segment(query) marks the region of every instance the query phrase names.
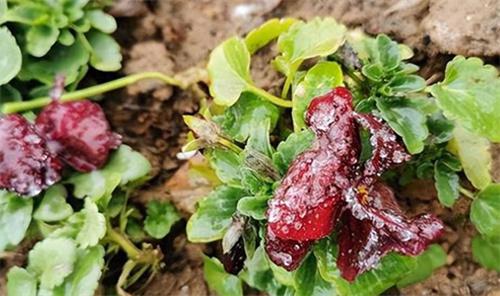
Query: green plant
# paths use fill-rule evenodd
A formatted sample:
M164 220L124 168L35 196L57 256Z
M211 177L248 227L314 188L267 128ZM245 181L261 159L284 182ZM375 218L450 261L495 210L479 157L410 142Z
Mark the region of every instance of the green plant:
M307 22L292 20L271 20L249 33L246 38L233 37L215 48L208 64L210 79L210 92L214 99L213 103L203 106L198 116L186 116L185 121L193 133L183 152L201 149L220 185L200 202L187 227L188 238L195 243L222 240L223 250L222 263L216 258L205 258L205 274L209 286L220 295L242 295L242 283L273 295L291 294L298 295L372 295L381 293L393 285L404 286L425 279L437 268L445 264L446 255L439 245L433 245L419 256L413 257L390 253L350 283L341 276L342 268L337 267L342 231L335 231L322 239L295 241L294 251L285 248L285 242L275 242L269 235L270 206L277 198L276 191L301 159L303 152L318 149L333 149L320 146L307 123L306 114L312 100L339 86L347 86L354 98L352 103L358 115L379 117L400 138L411 155L411 160L391 169L382 176L381 182L397 185L406 183L416 178L434 179L440 203L450 208L461 195L472 199L471 220L481 234L472 243L473 257L489 268L500 268L490 259L498 255L498 184L493 183L490 175L491 157L488 147L490 142L498 142L496 124L500 102L498 87L500 80L495 69L476 58L457 57L448 63L443 81L430 85L418 74L418 66L408 62L414 53L407 46L399 44L382 34L373 39L357 31L349 31L329 18ZM251 55L276 38L279 52L271 65L286 78L280 97L254 86L249 71ZM374 155L384 155L364 127L359 127L359 148L358 162L365 164L371 162ZM270 250L290 257L295 270L287 271L278 265ZM296 208L306 199L317 198L312 193L295 199ZM312 208L305 207L300 209L306 215ZM367 195L377 191L369 187ZM356 188L363 195L364 189ZM384 141L395 141L390 137Z

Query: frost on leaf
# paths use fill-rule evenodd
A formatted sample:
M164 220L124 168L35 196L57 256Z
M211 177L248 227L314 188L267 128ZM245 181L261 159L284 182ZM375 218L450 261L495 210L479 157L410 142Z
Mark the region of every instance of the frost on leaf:
M343 87L337 87L326 95L315 98L309 106L306 116L306 121L316 136L313 146L298 156L292 163L269 205L267 214L268 222L266 249L271 260L278 265L290 270L296 269L309 250L309 246L317 240L330 235L335 228L339 229L339 252L337 264L344 278L351 281L359 274L376 266L382 257L391 250L410 255L418 255L443 232L443 223L431 215L421 215L411 219L406 217L399 207L391 189L380 181L379 176L386 170L409 160L410 156L405 150L390 127L373 115L353 113L351 93ZM368 129L371 134L372 156L363 164L358 163L360 144L358 133L359 126Z

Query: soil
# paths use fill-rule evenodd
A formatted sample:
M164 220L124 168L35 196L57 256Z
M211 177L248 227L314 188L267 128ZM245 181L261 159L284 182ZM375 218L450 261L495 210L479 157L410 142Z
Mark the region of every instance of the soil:
M242 34L269 18L288 16L310 19L316 16L331 16L351 27L360 27L369 34L384 33L413 47L416 53L414 61L422 66L421 74L427 78L439 79L451 54L482 56L497 64L500 53L500 0L461 0L458 6L457 0L322 0L314 1L292 0L118 0L110 12L118 19L119 26L116 35L123 49L125 74L147 71L160 71L169 75L195 67L204 67L209 52L221 41L235 34ZM145 155L153 163L155 177L146 188L135 196L135 202L142 203L153 198L171 200L187 219L193 212L196 201L209 190L210 186L188 178L186 164L175 157L185 142L187 130L182 121L182 114L195 114L198 110L198 97L193 90L182 91L148 80L107 96L103 104L107 115L116 131L123 135L124 142ZM500 278L496 272L485 270L472 260L470 241L476 232L467 219L470 201L463 196L452 210L445 209L437 201L432 184L419 182L402 189L399 195L401 201L410 213L434 212L447 223L446 234L440 243L449 254L446 266L439 269L426 281L399 291L400 295L500 295ZM143 291L135 294L148 295L210 295L203 278L202 253L210 250L209 246L188 243L182 231L178 231L166 260L166 270ZM281 78L266 66L274 48L269 47L259 52L252 66L252 74L258 85L275 92L282 82ZM500 157L496 158L494 176L500 179ZM24 261L16 255L10 260L3 263L7 266ZM0 287L5 286L3 282L5 269L0 269ZM494 155L500 155L500 148L494 147Z

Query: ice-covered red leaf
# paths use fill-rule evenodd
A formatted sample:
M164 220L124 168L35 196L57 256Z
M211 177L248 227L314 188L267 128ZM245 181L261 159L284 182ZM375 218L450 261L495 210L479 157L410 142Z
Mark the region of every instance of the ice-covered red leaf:
M356 127L352 114L352 98L349 92L344 88L337 88L327 94L316 98L310 104L306 120L316 135L312 148L299 155L292 163L286 175L269 204L268 217L268 228L279 238L298 241L314 240L330 235L342 207L341 195L343 190L349 187L351 183L352 167L356 164L359 151L359 146Z
M290 240L281 239L274 234L271 229L268 228L266 235L265 249L271 261L277 265L282 267L289 271L295 270L297 268L308 253L311 246L313 242L307 241L301 242Z
M83 172L87 172L98 169L104 165L108 157L110 150L117 148L121 142L121 137L117 134L112 132L103 112L100 106L87 100L63 103L56 100L44 108L37 118L36 123L37 131L47 139L49 149L54 153L57 153L63 160L76 170Z
M413 218L407 218L398 205L393 192L387 185L379 182L368 188L361 185L346 196L346 209L341 218L342 224L339 236L339 255L337 263L343 277L351 282L358 274L376 266L382 257L390 251L395 251L407 255L417 255L424 251L428 245L442 234L444 226L440 220L429 214L420 215Z
M34 128L25 118L20 115L15 114L2 117L0 117L0 189L5 189L16 192L21 195L32 196L39 194L42 190L57 182L60 178L60 173L62 169L62 164L51 154L47 148L45 140L36 133Z

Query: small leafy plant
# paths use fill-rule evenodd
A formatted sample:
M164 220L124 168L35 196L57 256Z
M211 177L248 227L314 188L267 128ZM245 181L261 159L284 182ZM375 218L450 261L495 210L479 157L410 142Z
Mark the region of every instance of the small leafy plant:
M351 32L331 18L317 18L309 22L292 19L273 19L250 32L245 38L235 37L228 39L213 50L208 63L212 101L203 105L198 116L185 116L185 123L193 130L183 152L202 151L218 181L212 193L201 200L187 227L188 238L194 242L222 241L222 256L205 259L205 276L210 287L220 295L243 295L243 284L272 295L378 295L392 286L402 287L423 280L446 262L446 253L438 244L430 244L441 236L445 227L438 218L428 213L409 218L399 207L392 188L404 185L417 178L434 180L440 204L451 208L461 195L472 200L470 218L480 234L472 241L473 256L484 266L500 270L493 257L499 255L498 236L500 229L499 185L493 182L490 174L491 160L489 144L500 140L495 124L500 118L500 80L496 69L477 58L456 57L448 63L443 81L431 85L418 74L419 67L407 61L413 56L411 49L383 35L369 37L355 30ZM285 78L281 95L272 94L256 85L250 75L251 55L277 39L277 54L270 65Z
M0 57L0 71L3 75L0 79L1 103L5 98L12 99L23 97L37 97L46 95L52 86L55 75L64 75L66 87L70 90L74 90L87 72L90 66L101 71L116 71L120 69L122 58L119 45L110 34L116 30L117 25L114 18L102 10L107 6L106 1L96 1L92 0L78 1L67 0L61 1L45 1L41 0L29 1L0 0L0 38L2 57Z

